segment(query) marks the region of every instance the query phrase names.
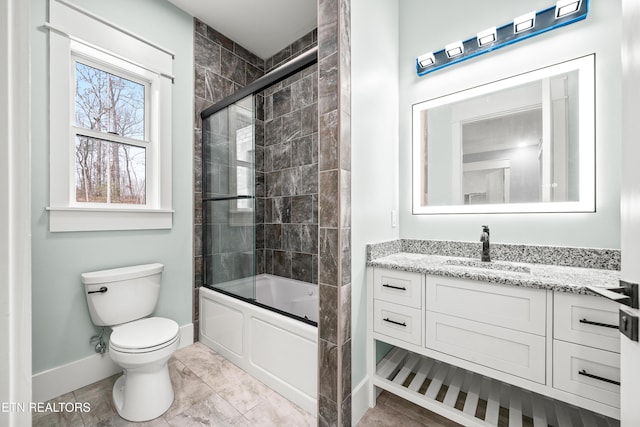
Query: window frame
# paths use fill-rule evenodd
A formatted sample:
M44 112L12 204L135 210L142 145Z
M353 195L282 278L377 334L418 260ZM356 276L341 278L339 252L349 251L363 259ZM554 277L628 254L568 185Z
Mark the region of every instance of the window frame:
M172 115L172 70L173 54L141 38L74 6L54 0L50 0L50 23L45 24L50 31L50 120L49 124L50 150L50 198L47 210L49 214L49 228L51 232L162 229L172 228L173 215L171 191ZM145 140L149 142L145 149L145 189L146 193L145 204L76 202L76 165L75 155L76 137L77 133L94 138L99 135L75 125L75 87L76 73L75 64L78 58L88 65L136 82L149 82L145 92ZM142 140L110 135L114 142L142 146Z

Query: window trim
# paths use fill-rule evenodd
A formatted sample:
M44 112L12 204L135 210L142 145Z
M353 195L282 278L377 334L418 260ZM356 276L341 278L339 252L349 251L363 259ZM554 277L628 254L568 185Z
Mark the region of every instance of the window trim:
M49 228L51 232L159 229L168 229L172 227L173 215L171 191L172 115L172 54L81 9L58 0L50 0L50 53L50 198L47 210L49 214ZM75 60L79 57L117 71L118 75L133 76L135 81L142 80L150 82L148 94L150 108L145 111L149 145L146 150L146 205L76 202L75 191L75 114ZM142 58L136 62L128 58ZM136 145L143 141L136 140Z

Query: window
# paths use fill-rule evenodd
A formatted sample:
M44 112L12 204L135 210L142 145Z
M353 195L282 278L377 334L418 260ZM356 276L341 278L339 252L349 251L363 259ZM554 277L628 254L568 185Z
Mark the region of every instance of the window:
M124 77L104 66L92 64L84 58L73 58L75 66L75 84L72 88L75 107L72 131L75 137L75 201L87 203L127 204L146 205L146 153L148 145L146 125L146 112L149 108L147 97L149 82L137 82L134 77Z
M67 231L153 229L172 228L171 193L171 72L173 55L72 5L51 0L50 7L50 97L50 204L48 208L50 219L50 231Z

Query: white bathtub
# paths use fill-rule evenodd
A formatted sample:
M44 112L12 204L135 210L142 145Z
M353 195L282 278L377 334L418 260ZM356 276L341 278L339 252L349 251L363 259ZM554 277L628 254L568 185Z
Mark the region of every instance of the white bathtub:
M317 414L317 327L312 325L210 289L200 287L200 341L304 409L313 415ZM258 275L256 279L256 298L257 302L314 322L318 320L318 294L316 285L270 275ZM231 281L219 287L223 290L240 294L246 298L252 296L253 281Z

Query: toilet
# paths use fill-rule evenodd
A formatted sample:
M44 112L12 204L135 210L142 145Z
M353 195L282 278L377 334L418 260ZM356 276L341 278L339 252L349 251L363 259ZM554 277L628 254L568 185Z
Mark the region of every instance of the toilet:
M109 326L112 330L109 343L109 357L124 370L124 374L116 380L113 390L113 401L118 414L126 420L138 422L151 420L163 414L171 405L174 399L174 391L170 380L167 363L170 357L178 347L180 339L178 323L170 319L159 317L148 317L155 309L159 294L163 265L157 263L83 273L81 279L84 286L91 318L96 326Z

